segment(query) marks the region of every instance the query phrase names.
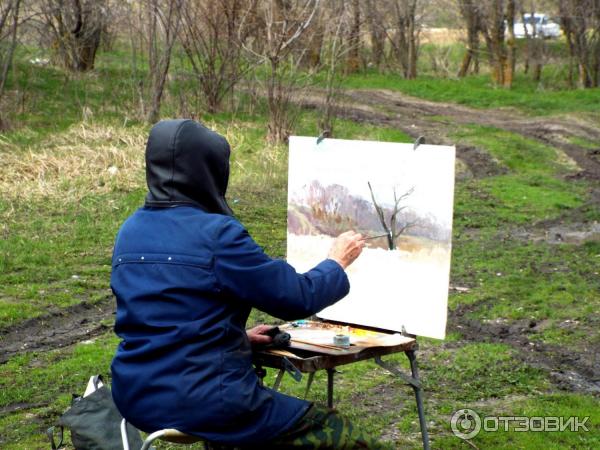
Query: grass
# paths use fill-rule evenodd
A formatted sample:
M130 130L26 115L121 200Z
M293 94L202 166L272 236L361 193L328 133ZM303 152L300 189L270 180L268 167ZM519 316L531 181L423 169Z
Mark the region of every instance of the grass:
M2 434L0 441L2 448L15 450L45 448L48 444L43 432L56 421L58 417L69 405L72 393L81 395L90 376L97 373L108 374L111 357L118 340L111 335L107 336L87 344L82 343L70 348L40 354L30 353L15 357L0 367L0 408L15 404L24 403L31 405L25 412L17 410L14 414L0 414L0 427Z
M597 267L598 246L592 243L576 247L566 244L552 245L541 243L519 242L496 235L495 238L484 237L480 239L460 240L460 246L455 245L453 277L459 280L470 280L473 285L469 292L451 298L452 308L464 304L482 304L472 316L482 320L503 319L513 321L526 319L538 321L545 320L550 321L557 326L567 320L579 321L581 327L588 326L590 341L600 338L598 331L594 326L594 318L600 314L599 290L600 282ZM581 339L574 329L562 329L562 333L552 339L542 339L548 342L573 345ZM497 245L498 241L502 242L501 246Z
M142 190L135 190L130 193L89 195L81 198L46 198L9 202L3 199L0 205L0 215L4 224L4 237L0 242L0 283L3 287L0 299L0 326L7 326L24 319L45 313L49 307L63 307L86 300L103 299L109 294L106 281L110 271L110 259L116 226L139 205L143 195Z
M600 110L600 88L580 90L556 90L544 88L525 76L517 73L513 89L508 90L501 88L494 88L488 75L470 76L463 79L447 79L431 76L421 76L415 80L406 80L400 75L368 72L349 76L344 83L344 88L361 89L387 89L400 91L409 95L433 101L457 103L480 109L514 108L531 115L552 115L578 112L598 114Z
M452 135L458 143L464 143L484 148L505 172L482 180L468 180L463 184L457 186L456 201L456 227L483 228L504 225L522 225L533 222L552 219L562 214L567 210L581 207L586 199L587 186L585 182L567 181L564 176L574 172L575 165L560 150L552 148L511 132L489 127L469 125L462 127Z
M518 398L511 402L499 402L492 407L482 404L472 409L479 415L485 427L477 436L470 441L471 445L452 435L448 427L448 434L435 439L437 448L462 449L468 449L475 445L479 448L549 449L554 450L560 450L570 448L582 448L589 449L596 448L600 442L597 423L589 414L597 409L597 402L588 396L569 394L543 394L538 396L533 400ZM553 420L544 417L551 417L564 418L562 423L568 423L569 418L577 418L579 422L571 423L582 423L588 417L586 423L588 431L584 427L572 432L569 428L563 431L530 432L516 431L516 429L523 430L526 423L533 429L539 429L540 420ZM531 422L528 418L538 418L542 417ZM527 417L527 422L523 422L522 417ZM497 423L497 431L484 431L493 430Z
M82 301L97 301L107 296L112 243L120 222L143 203L145 193L142 158L148 126L140 122L126 51L99 54L97 71L75 77L53 67L33 66L26 61L31 49L20 55L15 70L20 79L9 83L10 94L17 98L17 89L25 94L9 119L22 126L0 135L0 308L0 329ZM486 323L500 320L507 325L532 320L545 325L528 333L529 340L593 353L600 340L597 323L600 312L599 243L555 244L525 239L517 232L557 221L566 226L577 220L600 220L599 212L587 203L594 183L566 178L577 169L560 151L502 129L457 125L453 139L481 149L501 168L495 176L462 180L456 186L451 284L469 288L467 292L450 295L450 311L468 306L468 318ZM521 361L518 349L504 343L466 342L459 328L450 328L447 341L420 340L420 369L426 392L426 411L434 448L471 448L450 432L450 416L459 408L472 408L484 415L526 415L591 416L592 427L588 433L556 433L482 432L472 442L480 448L598 448L598 418L600 411L597 397L569 392L553 384L547 371ZM80 393L92 373L107 373L117 339L109 333L88 343L41 353L22 353L0 366L0 447L10 449L48 448L43 433L68 405L71 393ZM259 245L274 257L285 257L287 161L286 147L265 144L264 104L248 107L242 102L239 111L201 116L205 124L227 136L232 145L232 172L228 200ZM544 90L520 76L513 91L492 88L486 75L457 80L426 77L412 81L369 73L348 77L346 87L395 89L434 101L450 101L480 108L511 107L533 114L599 113L599 90L576 91ZM420 437L412 390L371 362L342 366L336 377L336 406L362 427L394 441L397 448L419 448ZM333 131L336 138L411 142L410 136L391 128L338 120ZM317 136L318 111L302 112L295 134ZM318 373L310 397L324 403L326 396L326 375ZM179 115L178 93L169 90L165 99L164 117ZM304 386L284 377L283 391L302 396ZM255 310L248 325L274 319ZM409 370L404 355L386 358ZM192 90L183 77L176 89ZM593 150L594 142L571 142Z
M570 139L570 143L586 149L593 150L598 149L599 144L596 142L576 136L571 136Z

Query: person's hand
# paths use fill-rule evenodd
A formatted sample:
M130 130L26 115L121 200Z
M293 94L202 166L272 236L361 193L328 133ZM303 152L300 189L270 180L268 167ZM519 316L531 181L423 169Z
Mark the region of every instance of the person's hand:
M271 343L273 339L271 336L265 334L274 327L270 325L261 324L253 328L246 331L248 337L252 345L265 345Z
M360 255L365 244L362 235L353 231L348 231L338 236L334 241L327 257L334 260L337 262L345 269Z

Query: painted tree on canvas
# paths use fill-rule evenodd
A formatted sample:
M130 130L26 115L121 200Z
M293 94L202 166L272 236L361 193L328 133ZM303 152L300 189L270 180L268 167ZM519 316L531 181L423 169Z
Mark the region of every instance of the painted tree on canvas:
M416 221L405 221L403 224L398 221L399 215L407 206L401 206L402 202L406 200L414 191L414 186L399 196L395 187L393 188L394 203L392 210L388 217L386 218L384 210L378 203L376 199L370 182L368 182L370 192L373 204L378 216L381 225L387 235L388 249L392 250L396 249L397 241L400 236L408 229L416 224Z

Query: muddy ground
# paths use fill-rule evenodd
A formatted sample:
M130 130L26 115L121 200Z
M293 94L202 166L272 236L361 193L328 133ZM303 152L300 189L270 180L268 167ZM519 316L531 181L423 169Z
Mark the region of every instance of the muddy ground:
M45 315L27 320L9 328L0 329L0 364L5 362L18 353L33 351L45 351L63 347L92 338L105 332L111 328L115 309L115 302L111 295L106 298L92 304L84 302L62 309L57 309Z
M569 176L590 180L590 207L600 207L600 126L574 117L531 118L511 110L479 110L452 104L436 103L409 97L397 92L382 90L353 90L344 92L341 98L340 117L360 122L395 127L414 137L425 136L428 144L454 144L450 136L456 124L477 124L507 130L541 142L561 150L576 163L576 172ZM545 325L529 321L482 323L469 317L470 311L483 305L460 306L450 313L448 329L460 331L463 341L443 343L449 349L465 342L476 341L502 342L519 350L518 356L528 364L546 370L557 388L575 392L599 394L600 387L600 344L596 342L583 343L579 348L564 348L541 343L530 338ZM0 330L0 363L4 363L17 353L32 351L44 351L65 346L92 338L108 331L114 315L114 300L108 297L93 304L83 303ZM599 225L577 221L577 211L566 211L570 219L563 222L561 218L545 223L532 224L531 228L510 231L513 237L529 240L544 240L551 243L567 241L578 243L590 239L598 239L600 235ZM484 150L458 143L457 156L464 166L459 176L481 178L501 173L505 170ZM318 108L322 106L320 92L303 97L303 107ZM599 144L597 149L582 148L571 143L572 135Z
M577 164L579 170L575 177L596 180L600 180L600 124L595 124L571 116L559 118L528 117L516 111L486 109L482 110L454 104L434 102L410 97L398 92L386 90L348 90L341 95L339 113L341 117L359 122L390 126L401 130L412 137L424 136L429 144L455 145L454 140L449 137L458 124L473 124L506 130L538 141L561 150ZM498 174L502 169L485 153L473 147L457 144L457 155L476 177ZM323 96L316 90L310 95L303 95L302 104L308 108L321 108ZM572 136L599 143L597 149L586 149L570 143Z

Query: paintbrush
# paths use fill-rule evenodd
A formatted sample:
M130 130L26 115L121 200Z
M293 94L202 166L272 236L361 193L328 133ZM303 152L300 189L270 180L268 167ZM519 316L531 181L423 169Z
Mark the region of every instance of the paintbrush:
M322 343L315 343L307 340L303 340L297 339L292 338L291 341L293 343L305 344L313 346L319 347L336 350L344 350L345 348L339 346L326 344Z
M385 234L378 235L372 236L364 237L359 240L369 240L382 237L386 237L390 235L387 233Z

